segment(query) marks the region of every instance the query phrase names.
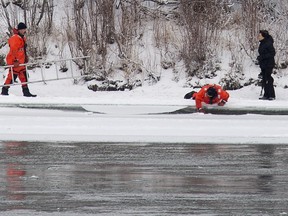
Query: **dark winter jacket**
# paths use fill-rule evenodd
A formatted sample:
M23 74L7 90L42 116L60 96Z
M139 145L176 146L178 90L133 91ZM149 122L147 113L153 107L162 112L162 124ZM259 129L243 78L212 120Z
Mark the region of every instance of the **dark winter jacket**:
M258 59L259 63L261 69L273 68L275 65L275 58L274 60L275 53L275 49L273 45L274 41L272 37L269 34L267 37L260 41L260 44L258 49L259 55L257 59Z

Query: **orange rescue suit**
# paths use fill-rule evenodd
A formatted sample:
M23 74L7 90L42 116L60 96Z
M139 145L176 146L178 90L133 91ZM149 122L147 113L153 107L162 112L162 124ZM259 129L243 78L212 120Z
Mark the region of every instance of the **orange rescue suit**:
M7 55L6 59L7 65L13 65L15 61L18 61L20 65L21 64L27 63L26 60L27 59L26 52L26 38L23 36L21 36L19 35L17 30L15 28L14 33L14 35L9 38L8 42L10 49L8 54ZM21 72L19 71L25 70L25 66L21 66L17 67L14 67L13 70L14 73Z
M9 38L8 43L10 48L9 52L6 57L6 61L7 65L14 65L14 62L18 62L19 64L23 64L28 62L28 58L26 52L26 40L25 36L23 36L19 35L18 31L19 30L15 29L13 30L14 34L14 35ZM22 83L22 87L27 87L27 83L26 85L27 80L26 67L24 66L17 66L19 67L14 67L10 68L6 79L4 84L7 85L12 84L15 79L15 77L18 77ZM13 77L12 75L13 72Z
M206 103L207 104L217 104L221 106L221 105L223 106L224 105L220 103L223 99L226 103L228 100L229 96L228 92L227 92L220 87L222 86L217 85L213 84L215 85L208 84L208 85L203 86L200 91L193 94L192 98L195 99L196 107L197 109L201 109L202 107L202 102ZM213 103L210 103L210 97L208 97L207 92L207 90L210 88L208 87L212 87L216 89L218 95L211 101Z

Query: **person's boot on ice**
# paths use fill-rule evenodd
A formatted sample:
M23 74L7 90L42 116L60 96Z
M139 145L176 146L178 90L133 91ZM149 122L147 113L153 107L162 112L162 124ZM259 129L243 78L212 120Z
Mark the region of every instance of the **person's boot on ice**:
M2 90L1 95L10 95L8 93L8 89L10 88L6 87L2 87Z
M31 94L28 87L24 87L22 88L23 94L23 96L28 97L35 97L38 95Z

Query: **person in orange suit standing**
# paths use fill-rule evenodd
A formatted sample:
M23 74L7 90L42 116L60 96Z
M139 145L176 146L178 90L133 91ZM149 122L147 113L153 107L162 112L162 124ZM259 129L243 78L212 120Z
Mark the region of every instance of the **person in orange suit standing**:
M198 112L203 112L202 103L209 104L218 104L218 106L224 106L228 100L229 98L229 94L227 91L223 90L221 86L214 84L210 84L203 86L199 92L192 91L188 93L183 97L186 99L191 99L195 100L196 108Z
M10 86L13 82L18 77L22 84L22 88L23 94L26 97L36 97L36 95L30 93L27 83L27 74L26 67L20 64L24 64L28 62L28 58L26 50L26 38L25 36L27 27L25 23L20 22L17 27L17 29L13 29L14 34L10 37L8 41L9 47L10 49L8 55L7 53L6 61L7 65L13 65L13 67L10 67L1 93L3 95L9 95L8 92Z

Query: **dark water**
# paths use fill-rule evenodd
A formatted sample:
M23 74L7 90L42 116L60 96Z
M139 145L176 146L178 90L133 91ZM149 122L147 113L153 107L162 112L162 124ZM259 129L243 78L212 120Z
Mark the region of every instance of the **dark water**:
M163 144L71 143L41 143L19 142L0 142L0 215L14 215L20 212L24 212L28 215L53 213L52 215L83 215L87 214L96 215L288 215L288 145L227 145Z
M250 114L269 115L288 115L288 109L286 108L281 108L273 107L275 108L259 107L252 107L254 106L244 108L240 108L238 109L234 107L235 108L227 107L219 107L215 106L217 107L208 107L210 108L204 107L203 109L205 114L224 115L245 115ZM172 114L184 114L195 113L198 111L193 107L188 107L172 112L170 113Z

